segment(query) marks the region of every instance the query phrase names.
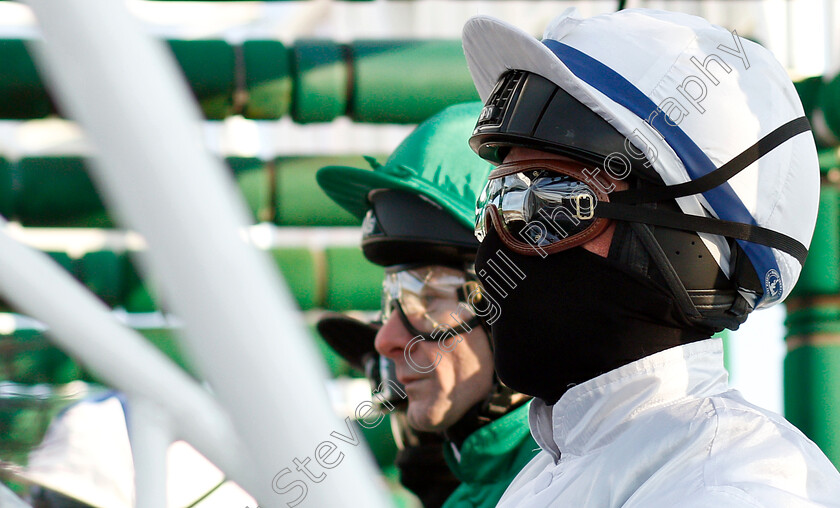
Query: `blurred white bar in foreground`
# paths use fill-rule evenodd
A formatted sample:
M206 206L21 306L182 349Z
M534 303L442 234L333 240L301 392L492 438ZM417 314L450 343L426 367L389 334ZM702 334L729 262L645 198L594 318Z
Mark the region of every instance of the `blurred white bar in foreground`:
M143 33L139 22L129 15L123 3L110 0L29 0L43 34L43 45L36 45L39 67L65 112L81 124L98 151L93 179L123 225L139 232L148 242L147 262L172 310L184 321L184 347L227 410L244 445L253 473L249 478L234 478L255 496L264 508L283 506L288 500L273 490L275 475L296 457L306 457L333 431L347 428L332 412L324 388L326 369L306 334L303 319L266 255L242 240L239 233L247 223L245 207L220 161L205 149L199 112L164 45ZM358 448L341 457L341 465L330 470L329 479L308 489L308 506L349 506L386 507L387 502L370 454Z

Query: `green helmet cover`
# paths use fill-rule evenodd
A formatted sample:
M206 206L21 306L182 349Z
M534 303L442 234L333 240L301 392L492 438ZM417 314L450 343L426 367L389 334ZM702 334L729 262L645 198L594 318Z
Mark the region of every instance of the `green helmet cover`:
M479 101L450 106L420 124L394 151L385 164L381 164L371 157L365 157L374 171L344 166L328 166L320 169L316 176L318 183L329 197L360 220L371 207L368 197L369 192L376 189L394 189L420 195L439 205L470 231L474 226L475 202L493 166L475 154L467 143L483 106Z

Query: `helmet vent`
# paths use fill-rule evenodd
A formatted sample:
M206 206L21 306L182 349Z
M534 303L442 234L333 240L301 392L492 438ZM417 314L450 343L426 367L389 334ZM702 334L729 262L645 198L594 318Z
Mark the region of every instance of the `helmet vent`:
M525 76L525 72L518 70L513 70L508 72L500 79L483 108L475 128L474 134L479 132L486 127L496 127L500 126L505 113L510 104L513 95L518 86Z

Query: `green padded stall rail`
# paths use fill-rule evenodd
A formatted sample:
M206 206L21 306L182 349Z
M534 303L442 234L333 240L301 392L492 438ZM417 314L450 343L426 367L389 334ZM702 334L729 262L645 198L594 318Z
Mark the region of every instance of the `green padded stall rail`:
M784 364L784 395L785 417L820 447L836 467L840 468L840 439L837 431L840 427L840 393L840 344L805 344L788 352Z
M60 385L79 380L100 383L94 374L89 373L79 364L51 342L44 331L28 329L21 329L13 332L0 334L0 350L2 357L0 364L0 382L27 385L47 384ZM180 349L178 331L172 328L161 327L134 329L141 335L183 369L195 377L195 372L189 359ZM316 343L333 377L344 376L362 376L326 344L313 325L308 328L309 335Z
M107 251L100 251L88 252L78 258L74 258L65 252L46 252L50 257L89 289L106 304L112 307L123 306L128 312L152 312L158 310L158 306L138 274L127 253L119 253ZM15 312L14 308L0 298L0 312Z
M223 40L170 40L166 42L207 119L216 120L239 114L251 119L270 120L289 114L299 123L328 122L344 114L359 122L418 123L449 105L479 98L470 78L459 40L362 40L344 44L329 40L301 39L288 48L282 42L274 40L251 40L235 46ZM5 62L0 72L0 118L13 119L41 118L55 112L24 41L16 39L2 39L0 43L0 61Z
M302 310L321 308L335 311L356 310L377 310L380 306L381 285L384 274L383 268L366 260L358 247L331 247L321 251L311 251L304 249L273 249L272 254L298 303Z
M0 334L0 350L2 354L0 364L0 381L24 384L38 384L42 383L57 384L69 383L82 377L82 371L77 363L60 350L51 344L43 332L34 330L19 330L9 334Z
M807 258L799 279L791 294L793 296L840 294L840 237L840 202L837 188L831 185L823 185L821 188L816 226Z
M819 108L823 113L826 125L829 128L834 139L828 141L837 146L840 136L840 73L824 85L819 95Z
M788 314L785 319L785 324L788 330L789 335L794 336L809 336L817 334L840 334L840 305L823 303L821 304L811 305L788 310Z
M26 226L70 226L81 223L89 227L111 227L113 223L105 211L104 206L89 177L86 167L87 162L81 157L25 157L12 164L13 177L12 188L14 194L10 203L3 203L2 208L11 208L10 218L18 219Z
M76 273L74 261L66 252L46 252L49 256L63 268L71 273Z
M109 306L115 306L124 300L125 294L123 283L125 270L123 265L129 261L126 256L110 251L87 252L78 262L78 276L91 291L102 299Z
M299 123L328 122L345 113L347 109L348 83L348 72L344 46L329 40L301 40L296 42L292 49L292 68L294 77L292 113L293 120Z
M316 261L316 255L306 248L289 248L287 249L275 249L270 251L271 256L282 273L286 283L296 300L298 305L302 309L311 309L317 307L323 300L325 281L322 274L319 278L319 273L323 273L323 262Z
M329 247L322 251L303 248L285 248L273 249L269 252L283 276L301 310L320 308L337 311L350 310L377 310L380 305L381 284L384 274L382 268L367 261L358 247ZM109 251L87 252L82 258L74 259L64 252L49 253L57 262L111 307L123 306L128 312L151 312L161 310L153 289L138 274L128 254ZM0 312L15 311L7 304L0 301Z
M254 119L276 119L290 112L294 120L304 123L329 121L345 113L358 121L373 122L418 123L447 105L477 99L458 40L362 40L344 44L326 40L298 40L288 50L280 41L264 40L245 41L241 46L233 46L223 40L169 40L168 43L207 119L221 119L233 114L241 114ZM0 118L9 119L41 118L55 112L24 39L0 39L0 106ZM834 140L819 139L820 145L835 144L840 136L840 75L831 78L816 76L795 83L807 115L813 120L815 111L820 110Z
M95 375L88 372L74 360L51 343L44 331L25 329L8 333L0 334L0 349L3 353L3 360L0 364L0 381L17 383L22 385L47 384L58 385L80 380L91 382L100 382ZM181 351L176 330L169 328L144 328L135 330L183 369L194 375L194 371L186 356Z
M14 39L0 39L0 64L0 111L0 118L7 119L22 119L41 118L55 112L51 102L25 41Z
M838 145L840 138L840 74L831 79L824 76L813 76L793 83L801 99L806 116L812 124L812 132L819 148L824 148Z
M7 218L12 216L14 212L14 200L16 192L15 186L16 176L14 172L14 166L9 163L5 158L0 157L0 215Z
M241 194L245 201L255 220L262 222L273 222L275 218L274 203L274 193L272 189L277 186L272 184L274 177L268 164L257 157L228 157L226 161L237 181Z
M364 258L359 248L350 247L348 248L326 248L325 254L327 285L327 291L325 296L324 307L328 309L341 311L348 310L375 310L381 307L381 290L384 271L382 267L371 263Z
M134 313L153 312L157 310L161 307L156 300L156 294L154 289L150 288L151 282L143 280L135 264L131 259L131 255L124 253L121 255L127 260L123 264L123 270L120 284L123 289L123 294L122 305L127 312Z
M349 166L361 168L370 167L361 156L336 156L334 157L287 157L279 158L275 161L276 181L276 200L275 223L279 225L300 226L351 226L360 225L360 221L333 202L318 186L315 176L318 169L325 166Z
M834 148L822 149L818 151L818 157L821 173L826 174L832 183L839 183L840 178L840 147Z
M0 397L0 459L25 465L28 453L41 442L49 424L55 415L70 404L78 400L78 395L74 397L60 393L43 385L42 388L34 392L27 390L14 394L6 394Z
M820 94L824 86L823 76L813 76L800 81L794 82L794 86L800 98L806 116L813 126L815 113L819 110ZM823 148L827 144L821 140L815 131L814 136L818 146Z
M417 123L435 114L451 104L479 100L478 95L468 70L460 41L446 40L361 40L350 44L353 69L353 79L350 115L355 121L375 123Z
M86 169L86 160L80 157L27 157L15 162L0 159L0 208L4 217L18 221L24 226L79 227L113 227L113 223L93 185ZM267 162L254 157L231 157L226 159L255 221L295 226L347 226L358 225L359 221L328 198L317 185L315 174L320 167L331 165L346 165L363 168L369 167L361 155L343 156L320 156L282 157Z
M370 428L360 425L357 426L374 456L378 466L383 469L393 465L398 451L393 433L389 416L386 415L376 426Z
M233 100L235 87L235 65L234 48L226 42L221 40L168 40L168 44L205 115L209 119L223 119L232 114L234 105Z
M291 62L288 51L282 42L270 40L253 40L244 42L242 46L242 55L244 60L245 84L248 98L242 113L247 118L258 120L277 119L288 114L291 108L292 96L292 81Z

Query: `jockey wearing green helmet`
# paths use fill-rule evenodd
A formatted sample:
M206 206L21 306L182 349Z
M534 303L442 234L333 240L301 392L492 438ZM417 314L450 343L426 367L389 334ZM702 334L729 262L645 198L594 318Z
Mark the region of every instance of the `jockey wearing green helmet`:
M365 369L390 389L382 390L399 409L393 416L408 426L400 430L416 436L420 432L444 435L443 457L461 484L441 506L475 507L494 506L514 476L534 454L535 446L527 427L527 398L505 387L494 373L489 325L498 309L494 302L483 295L472 268L478 244L473 235L475 200L493 166L477 157L466 144L482 105L477 102L452 106L423 122L407 137L383 165L367 157L373 171L347 167L323 167L317 174L318 183L333 200L363 221L362 253L371 261L387 268L383 289L382 325L361 336L358 326L347 321L348 333L342 333L341 318L330 318L330 326L318 326L338 351L357 351L357 357L383 366ZM410 487L412 466L402 461L403 483ZM427 506L440 506L440 501L414 488ZM418 483L420 490L435 490L435 485ZM407 395L407 405L396 405ZM415 473L429 476L428 468Z

